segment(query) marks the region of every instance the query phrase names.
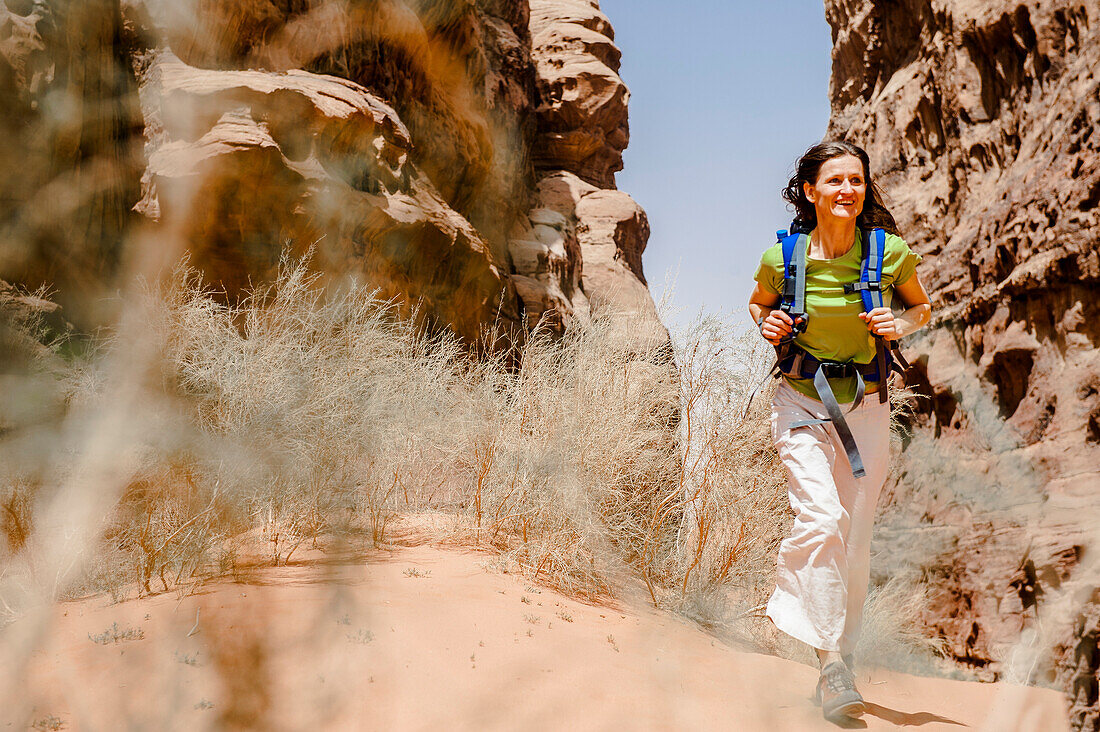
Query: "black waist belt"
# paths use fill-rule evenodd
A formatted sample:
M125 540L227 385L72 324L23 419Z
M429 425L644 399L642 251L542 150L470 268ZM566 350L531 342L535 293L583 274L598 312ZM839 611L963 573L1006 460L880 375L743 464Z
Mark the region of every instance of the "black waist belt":
M856 395L847 413L859 408L865 394L865 381L881 381L878 363L865 364L836 362L819 359L791 343L787 354L778 359L777 366L779 372L795 378L812 379L816 390L829 415L828 419L801 420L790 425L791 429L812 425L832 422L836 429L849 461L853 476L857 478L865 477L866 473L857 445L829 382L831 378L856 377Z
M819 369L823 369L827 378L844 378L858 375L866 382L877 382L882 380L877 361L866 364L862 364L851 362L837 362L818 359L807 352L796 347L790 349L789 354L778 362L779 372L794 378L809 379L814 378Z
M800 379L812 379L816 390L829 415L828 419L803 420L792 424L791 428L832 422L845 449L854 477L858 478L865 477L866 472L857 446L829 383L830 378L856 377L856 394L848 413L857 408L862 402L866 389L865 382L880 382L879 397L882 403L889 401L886 380L892 370L904 375L904 371L909 365L894 342L889 344L876 336L876 359L868 364L846 362L822 361L802 349L789 339L776 347L777 361L768 375L777 378L781 374ZM750 393L741 419L747 415L753 399L762 386L763 382Z

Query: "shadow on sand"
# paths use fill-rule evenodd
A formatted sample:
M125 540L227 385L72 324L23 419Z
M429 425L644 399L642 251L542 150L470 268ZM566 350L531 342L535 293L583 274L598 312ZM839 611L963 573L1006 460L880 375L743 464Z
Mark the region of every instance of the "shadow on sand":
M899 726L920 726L931 723L938 723L965 726L969 725L929 712L916 712L910 713L892 709L876 704L867 702L865 713ZM867 723L860 719L852 719L837 725L843 728L854 729L867 728Z
M888 708L871 702L865 702L865 714L873 716L898 726L921 726L932 723L937 723L968 727L967 724L929 712L905 712ZM846 719L832 721L836 726L846 729L863 729L869 727L865 720L857 718L844 718ZM820 705L813 699L815 706Z

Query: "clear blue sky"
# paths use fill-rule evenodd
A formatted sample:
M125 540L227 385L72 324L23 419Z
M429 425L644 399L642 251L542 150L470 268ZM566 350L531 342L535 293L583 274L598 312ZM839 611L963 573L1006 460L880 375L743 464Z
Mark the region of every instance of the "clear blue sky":
M646 209L653 231L643 260L646 277L658 298L667 276L678 272L674 302L683 312L676 320L688 320L701 309L726 312L746 304L761 251L774 242L774 230L787 227L791 217L779 194L799 154L825 134L829 114L828 93L831 39L821 0L690 0L676 4L661 0L600 0L601 9L610 17L623 55L621 74L630 89L630 142L616 183Z

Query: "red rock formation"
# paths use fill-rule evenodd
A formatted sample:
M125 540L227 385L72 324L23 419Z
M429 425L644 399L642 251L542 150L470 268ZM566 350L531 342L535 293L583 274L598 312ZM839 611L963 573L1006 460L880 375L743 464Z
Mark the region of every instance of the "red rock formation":
M143 211L154 216L162 207L161 225L180 233L198 265L233 291L252 279L269 277L282 243L289 240L300 250L317 241L316 266L335 275L362 274L386 296L415 307L473 341L485 327L518 323L519 313L504 236L509 220L526 214L530 176L523 162L523 123L531 101L520 91L534 85L512 66L520 42L509 24L471 4L424 3L417 14L400 2L360 5L323 1L278 7L269 3L200 2L197 24L173 18L174 6L132 4L128 13L149 51L141 63L142 101L151 140Z
M642 348L667 341L668 333L661 325L643 273L641 257L651 231L644 211L625 193L615 189L614 173L622 168L622 152L628 141L627 112L628 91L618 74L620 52L613 42L613 29L595 0L531 0L532 55L536 64L539 98L537 111L538 131L532 153L538 174L536 211L551 210L565 219L569 228L560 235L566 251L577 251L577 275L552 283L544 274L519 271L525 278L518 286L531 317L549 317L552 322L589 318L593 307L639 327L631 336ZM529 250L532 237L522 233L512 241L513 250ZM553 260L552 247L547 246L544 259Z
M336 276L361 273L389 298L420 306L470 340L476 339L483 325L500 316L515 321L515 295L481 235L440 197L425 174L409 161L413 145L408 131L390 107L351 81L297 70L285 72L209 70L188 66L167 51L155 53L143 72L142 96L152 140L142 210L179 236L194 263L232 292L244 289L251 278L270 279L277 263L278 243L291 240L299 251L316 242L315 266Z
M11 235L0 256L0 275L31 285L52 283L64 302L82 276L87 284L66 311L80 315L99 288L107 289L189 252L193 262L231 294L270 277L286 241L299 253L316 244L314 264L334 276L360 275L394 298L473 341L485 327L544 321L558 330L590 318L592 302L605 303L619 313L646 313L655 333L663 334L640 270L648 230L643 213L626 195L611 191L626 142L626 99L610 25L593 0L536 0L534 15L526 0L344 2L340 0L201 0L188 4L119 0L71 3L60 0L26 1L0 10L0 88L12 103L1 158L7 170L0 221ZM539 199L538 179L566 171L589 181L583 194L605 190L578 208L579 197L559 210ZM46 214L50 187L72 195ZM79 119L43 113L45 99L51 111L78 110ZM135 143L145 128L145 174ZM136 226L131 207L154 225ZM114 164L108 185L103 161Z
M535 161L540 168L570 170L587 182L602 188L614 188L614 173L622 168L622 153L628 142L627 107L629 92L619 75L620 51L615 45L613 28L595 0L532 0L531 5L531 27L533 54L538 72L539 104L538 141L535 147Z
M1093 4L1068 0L907 0L898 4L871 0L827 0L825 9L834 37L831 134L866 146L906 239L925 257L920 270L936 309L932 327L907 347L920 355L912 375L926 398L919 406L904 468L883 509L882 572L896 560L923 563L937 596L927 625L946 638L953 657L994 673L1011 673L1011 654L1054 598L1079 590L1088 598L1090 579L1077 569L1099 546L1093 526L1095 489L1100 483L1100 301L1099 297L1100 179L1100 10ZM1089 652L1091 690L1076 711L1078 725L1095 728L1097 653ZM1045 617L1045 625L1064 624L1064 649L1079 645L1069 638L1096 635L1095 620L1075 629L1070 618Z

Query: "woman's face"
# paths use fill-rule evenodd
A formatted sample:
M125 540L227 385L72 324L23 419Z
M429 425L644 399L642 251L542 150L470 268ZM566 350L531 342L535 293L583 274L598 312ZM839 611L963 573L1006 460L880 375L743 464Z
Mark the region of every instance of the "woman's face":
M804 190L808 200L815 206L818 222L832 218L855 220L862 211L867 189L862 163L858 157L847 155L825 161L820 169L817 179L813 184L804 183Z

